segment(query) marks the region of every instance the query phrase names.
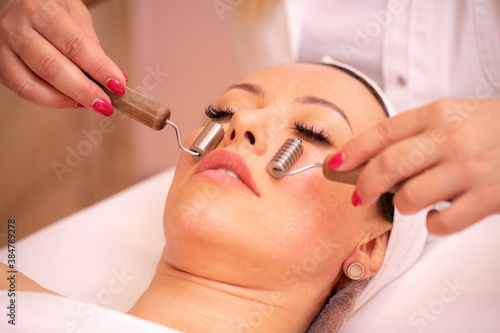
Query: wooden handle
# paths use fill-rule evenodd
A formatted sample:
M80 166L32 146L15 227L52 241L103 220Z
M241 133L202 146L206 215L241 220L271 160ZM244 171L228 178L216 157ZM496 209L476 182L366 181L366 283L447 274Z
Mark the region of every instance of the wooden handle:
M95 80L91 76L84 72L87 77L98 85L111 99L113 107L132 118L153 129L160 130L164 128L166 124L165 121L170 118L170 109L166 106L159 102L146 96L139 92L130 88L127 88L126 92L123 96L119 96L110 91Z
M330 154L325 160L323 164L323 173L326 178L332 181L334 181L347 184L356 185L359 174L362 170L366 164L360 166L355 169L345 172L330 171L327 167L327 163L334 154Z
M119 96L103 88L103 89L111 99L113 107L121 112L155 130L160 130L164 128L166 120L170 118L170 109L166 106L159 102L146 96L135 90L128 88L126 92L123 96Z

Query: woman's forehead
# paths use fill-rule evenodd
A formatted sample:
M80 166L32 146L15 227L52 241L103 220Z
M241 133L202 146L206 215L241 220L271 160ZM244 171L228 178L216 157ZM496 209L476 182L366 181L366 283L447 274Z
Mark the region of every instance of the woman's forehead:
M358 122L361 130L372 121L368 121L367 116L375 121L385 118L385 112L379 103L365 85L355 78L341 70L330 66L319 64L289 64L271 67L253 74L234 86L241 87L248 84L248 91L262 100L285 99L292 103L303 97L314 96L329 101L338 106L354 121L354 127L358 127ZM359 110L374 110L368 113ZM361 123L361 118L365 119L363 124Z
M342 82L350 85L356 85L358 84L357 80L345 73L335 68L324 65L316 64L288 64L271 67L258 72L250 76L242 81L254 80L271 87L276 83L285 84L283 87L289 88L316 89L319 87L328 88L324 85L330 83L332 84ZM328 89L323 90L328 91Z
M239 82L242 83L252 83L261 88L263 95L273 96L286 94L293 98L295 98L305 95L313 95L327 99L333 99L338 103L348 105L353 101L357 104L367 102L373 102L378 103L367 88L360 81L348 74L336 68L330 66L318 64L290 64L271 67L258 72Z

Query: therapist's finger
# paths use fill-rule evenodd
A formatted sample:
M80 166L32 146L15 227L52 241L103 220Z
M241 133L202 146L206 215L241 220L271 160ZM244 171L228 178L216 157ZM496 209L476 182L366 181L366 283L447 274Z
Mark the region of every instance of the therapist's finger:
M120 95L125 94L125 77L118 67L105 53L99 44L93 40L71 16L62 9L58 9L53 15L51 24L34 25L34 28L63 54L80 68L91 76L104 86L106 86L112 91ZM91 99L91 95L83 92L84 99ZM65 27L65 29L55 29L54 26L61 27ZM69 96L80 102L75 96ZM48 82L56 86L54 82ZM85 89L81 85L79 89ZM111 85L109 80L113 80Z
M497 196L500 186L500 182L496 182L481 187L472 191L468 192L454 200L452 204L441 212L429 214L427 218L427 226L429 231L434 234L441 235L447 235L462 230L480 220L490 215L497 213L500 209L500 205L497 200L491 200Z
M425 129L426 121L425 112L420 112L420 109L415 109L395 116L395 117L386 119L347 142L340 150L338 154L342 154L342 163L334 170L341 171L347 171L362 164L377 154L390 145L405 138L418 134Z
M463 175L463 169L458 164L451 162L446 162L429 169L414 177L405 182L398 190L393 201L396 208L403 214L412 214L437 202L452 199L460 195L465 191L468 181Z
M114 112L110 102L109 96L102 91L98 86L86 77L78 67L72 62L55 49L53 45L33 31L33 36L29 36L30 42L29 47L22 47L16 51L17 53L28 67L43 80L47 81L49 84L73 100L83 104L87 109L92 109L101 114L108 116ZM36 54L30 51L34 48L38 49Z
M427 131L418 136L402 140L391 145L371 160L360 174L357 183L357 193L362 200L363 205L370 205L376 201L382 193L387 192L401 182L411 177L419 174L437 163L442 157L442 151L438 145L429 150L422 150L421 143L427 140Z
M71 2L71 6L69 6L68 11L71 16L81 27L86 34L96 43L100 45L100 42L97 35L95 31L94 24L92 16L83 2L79 1Z
M0 57L6 61L9 65L4 67L1 72L0 82L16 93L20 97L29 101L45 107L54 108L73 108L76 102L59 91L33 73L18 56L11 51L6 49L0 49Z

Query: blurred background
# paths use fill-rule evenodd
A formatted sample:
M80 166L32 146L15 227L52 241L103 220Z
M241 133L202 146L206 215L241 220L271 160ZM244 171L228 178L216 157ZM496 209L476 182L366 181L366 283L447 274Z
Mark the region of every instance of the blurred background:
M116 112L108 119L87 110L57 110L42 108L21 99L5 87L0 86L1 115L0 130L0 246L6 245L7 223L9 218L16 218L16 239L20 239L43 227L175 165L179 152L172 128L168 127L161 131L155 131ZM98 36L105 51L120 67L130 79L128 86L162 102L171 108L171 118L180 128L184 138L204 123L204 108L215 99L226 87L242 78L242 71L235 54L229 28L231 11L217 12L212 1L189 2L168 0L105 0L90 7Z

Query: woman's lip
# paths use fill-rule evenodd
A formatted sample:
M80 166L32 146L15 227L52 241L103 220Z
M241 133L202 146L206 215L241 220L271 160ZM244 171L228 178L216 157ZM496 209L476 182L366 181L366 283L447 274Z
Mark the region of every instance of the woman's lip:
M248 188L254 195L259 196L259 193L251 171L245 159L238 154L224 149L217 149L206 155L199 163L194 172L193 176L200 174L206 171L211 171L206 173L207 177L214 180L219 181L231 186L231 185L241 190L245 190L241 186L241 184ZM239 179L239 180L226 173L216 170L219 169L224 169L231 170ZM217 177L213 176L217 173Z

